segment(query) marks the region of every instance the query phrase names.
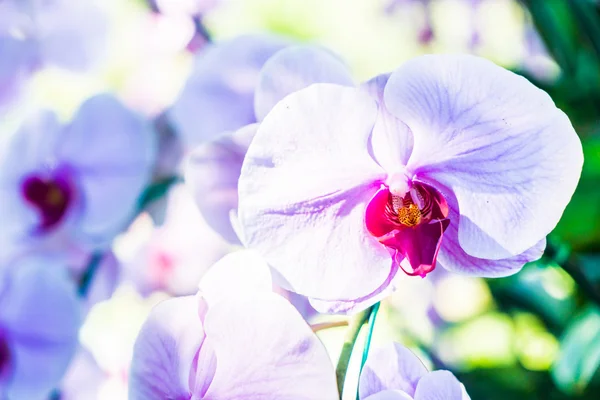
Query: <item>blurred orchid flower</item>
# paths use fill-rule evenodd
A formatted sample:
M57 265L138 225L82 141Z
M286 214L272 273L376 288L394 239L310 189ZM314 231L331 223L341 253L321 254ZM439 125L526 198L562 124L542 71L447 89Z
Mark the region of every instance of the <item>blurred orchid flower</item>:
M359 400L368 400L471 400L464 387L451 372L443 370L428 372L417 356L403 346L397 343L391 343L386 346L372 351L367 359L361 374L359 384Z
M26 1L16 0L0 1L0 53L2 57L0 61L0 105L18 93L19 85L32 73L42 66L51 65L77 71L86 69L93 65L103 53L107 26L106 16L102 10L89 0L78 1L58 0L45 1L37 0Z
M71 123L65 126L60 125L53 114L44 112L29 120L3 145L0 166L0 194L3 200L0 206L0 218L3 224L0 240L3 249L25 247L34 241L39 246L54 250L66 248L75 243L87 248L103 247L125 226L134 213L139 195L149 178L155 155L155 138L143 121L109 95L98 95L84 102Z
M188 295L197 292L197 284L200 279L212 265L230 251L231 246L210 228L201 216L187 187L181 184L172 188L168 193L165 223L158 227L152 226L147 215L141 215L132 226L127 234L118 240L127 240L127 236L145 235L147 238L131 258L124 261L125 279L133 282L141 294L146 295L158 290L167 292L173 295Z
M80 322L80 311L75 289L63 265L51 258L29 257L20 259L12 265L3 266L0 276L0 397L10 399L45 399L57 385L65 372L76 349Z
M548 95L520 77L486 60L471 56L432 55L414 58L389 75L379 76L358 89L320 83L290 95L277 104L261 124L245 158L239 182L239 219L245 245L257 249L280 274L282 287L315 299L314 306L321 300L339 303L328 312L346 312L373 304L394 288L393 279L398 269L423 277L435 268L437 259L445 269L474 276L497 277L514 274L527 262L540 258L545 246L545 236L553 229L576 188L583 161L581 144L566 115L557 109Z
M247 150L258 128L259 124L276 104L287 95L316 83L334 83L351 86L355 85L347 67L334 55L321 47L307 45L287 46L266 60L254 78L244 106L249 114L247 118L238 121L237 124L249 124L237 130L222 133L211 141L200 145L192 152L186 170L186 183L192 188L199 208L209 225L231 243L241 243L235 228L236 211L238 203L237 186L243 161ZM237 46L229 45L220 51L224 60L229 60L229 51L237 51ZM227 109L229 103L221 105L224 107L218 119L230 112L232 116L239 116L237 109ZM253 38L252 43L262 43L263 37ZM236 40L243 42L248 41L253 37L244 37ZM202 96L214 96L213 92L207 91ZM205 122L198 118L195 123L200 126Z
M390 14L406 11L417 6L422 8L423 12L423 23L419 30L417 39L421 44L426 45L430 43L435 38L433 26L431 5L433 0L390 0L385 6L385 11ZM471 12L470 16L463 22L470 26L471 30L471 35L468 47L473 51L480 41L480 34L476 19L478 10L482 3L482 0L462 0L469 8Z
M169 114L176 130L180 135L185 147L189 148L215 138L223 132L236 130L257 121L254 111L254 94L262 67L271 56L289 44L286 40L275 36L263 35L246 35L218 43L211 44L196 56L192 72L178 98L173 105Z
M198 295L166 300L155 307L141 330L135 345L130 377L130 400L191 399L271 398L276 399L338 399L333 366L323 346L292 305L271 290L271 279L268 267L256 253L246 250L228 255L214 265L201 281Z
M215 7L219 2L219 0L151 0L153 7L159 10L163 13L172 14L182 14L190 16L193 16L201 14Z

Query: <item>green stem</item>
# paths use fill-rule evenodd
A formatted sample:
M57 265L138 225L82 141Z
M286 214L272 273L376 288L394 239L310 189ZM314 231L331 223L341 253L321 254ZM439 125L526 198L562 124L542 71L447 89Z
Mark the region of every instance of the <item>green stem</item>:
M79 282L78 289L78 296L85 298L87 295L95 274L99 267L104 256L103 252L96 252L91 255L88 264Z
M373 305L371 313L369 317L368 324L369 327L363 351L362 359L361 364L361 371L368 357L369 352L376 319L380 306L379 302Z
M369 352L373 334L375 324L377 316L380 306L380 301L372 306L372 309L369 317L368 324L368 330L363 351L361 363L360 368L359 377L366 362L368 357ZM359 396L358 387L357 390L357 400L360 400Z
M351 355L357 338L360 331L365 322L367 321L371 313L373 307L371 307L355 315L350 322L347 330L342 349L336 368L336 375L338 391L341 399L343 393L343 389Z

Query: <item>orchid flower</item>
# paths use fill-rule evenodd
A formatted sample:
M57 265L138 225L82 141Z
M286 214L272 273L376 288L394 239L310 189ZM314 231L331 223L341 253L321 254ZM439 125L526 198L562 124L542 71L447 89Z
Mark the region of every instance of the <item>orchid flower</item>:
M22 83L34 72L44 66L51 65L76 71L80 71L90 68L103 53L107 24L104 12L88 0L74 2L66 0L41 1L37 0L5 0L0 3L0 52L3 56L0 62L0 104L8 101L17 94Z
M471 400L464 387L451 372L443 370L428 372L418 357L405 347L397 343L390 343L389 345L371 351L361 373L359 383L359 400Z
M66 370L77 346L81 315L74 285L61 262L51 257L28 256L2 266L0 273L0 399L45 399L55 389Z
M149 179L155 152L154 136L142 120L109 95L98 95L83 103L73 120L67 125L61 125L54 114L46 112L28 120L1 148L0 167L0 195L3 200L0 206L0 219L3 225L0 236L3 251L18 251L33 243L51 250L61 250L75 243L83 248L92 249L104 246L125 226L133 215L139 195Z
M236 130L256 121L253 102L255 89L258 81L260 70L269 58L288 44L286 40L275 36L261 35L245 35L227 41L211 44L196 56L191 74L170 111L169 116L186 147L188 148L213 139L223 132Z
M257 398L282 399L338 399L333 366L323 346L292 305L271 290L271 279L268 267L257 254L247 249L226 256L214 265L201 281L199 295L169 299L156 306L142 328L136 341L130 376L130 400L186 399L184 400Z
M545 247L545 238L558 222L577 185L583 162L581 144L565 113L556 108L550 97L525 79L483 59L464 55L429 55L410 60L389 75L379 76L358 89L330 84L316 84L292 94L280 101L261 123L244 159L239 182L239 222L246 247L257 249L276 271L283 287L314 299L313 303L319 311L346 312L370 306L394 289L394 277L400 268L410 275L425 276L439 264L447 270L481 277L500 277L516 273L525 263L539 258Z

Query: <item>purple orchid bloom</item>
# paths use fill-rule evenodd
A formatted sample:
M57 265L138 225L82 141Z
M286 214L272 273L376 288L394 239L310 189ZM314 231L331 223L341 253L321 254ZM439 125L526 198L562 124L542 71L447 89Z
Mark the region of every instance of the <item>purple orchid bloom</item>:
M213 139L223 132L235 130L257 121L254 110L254 95L261 68L270 57L289 44L285 39L267 35L247 35L210 45L196 56L192 72L178 98L172 107L169 115L184 143L188 148Z
M66 370L77 346L80 318L80 310L74 286L61 262L50 257L28 256L3 267L0 271L0 397L10 399L45 399L55 389Z
M0 216L3 226L0 236L3 250L17 251L33 242L53 250L66 248L76 243L82 247L90 249L105 245L124 227L133 214L141 191L148 181L155 156L154 136L143 120L120 104L116 99L108 95L98 95L84 102L69 125L60 125L54 115L48 112L38 114L36 118L29 119L9 140L2 149L0 160L0 195L3 200L0 206Z
M405 347L397 343L391 343L386 346L375 350L370 353L361 374L359 384L359 400L471 400L464 387L451 372L443 370L428 372L418 357Z
M186 182L193 190L198 207L209 225L231 243L240 243L239 235L235 228L238 203L237 185L243 161L247 150L258 128L259 124L276 104L287 95L316 83L334 83L342 85L354 86L351 74L345 65L334 55L321 47L307 45L287 46L277 52L266 61L257 75L252 94L246 107L252 111L252 117L243 122L257 122L245 126L235 131L221 133L217 138L199 146L192 152L186 171ZM234 46L229 51L237 50Z
M565 114L556 108L549 96L522 78L486 60L467 55L433 55L414 58L389 75L379 76L358 89L320 83L295 93L278 103L262 122L247 152L239 182L239 219L245 245L258 250L279 273L283 287L319 301L334 302L338 306L315 307L321 311L346 312L371 305L394 288L393 279L399 268L411 275L424 276L435 268L437 259L446 270L484 277L500 277L515 273L527 262L540 258L545 246L545 236L554 228L577 185L583 161L581 144Z
M0 2L0 53L2 57L0 63L0 104L5 103L16 95L20 86L33 72L46 65L52 65L76 71L88 69L103 53L107 22L104 13L92 1L84 0L76 2L65 0L37 1L5 0Z
M333 367L324 347L292 305L271 290L271 279L268 267L256 253L246 250L228 255L214 265L201 281L199 295L169 299L154 308L141 330L135 344L130 376L130 400L172 399L183 400L252 398L257 399L338 399Z

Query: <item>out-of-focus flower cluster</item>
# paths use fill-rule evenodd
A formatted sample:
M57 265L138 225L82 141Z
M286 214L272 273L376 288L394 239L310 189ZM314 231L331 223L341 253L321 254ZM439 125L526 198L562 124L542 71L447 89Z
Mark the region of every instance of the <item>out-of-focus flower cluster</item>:
M548 371L558 358L557 329L575 308L575 283L555 261L541 260L547 241L579 184L583 161L582 145L571 120L539 86L560 79L563 72L549 53L526 8L512 0L382 1L343 2L254 0L155 0L132 2L88 0L0 0L0 398L24 400L125 399L260 399L463 400L482 395L469 372L484 367L522 366L529 371ZM510 302L518 291L537 294L552 312ZM501 32L491 21L504 20Z

